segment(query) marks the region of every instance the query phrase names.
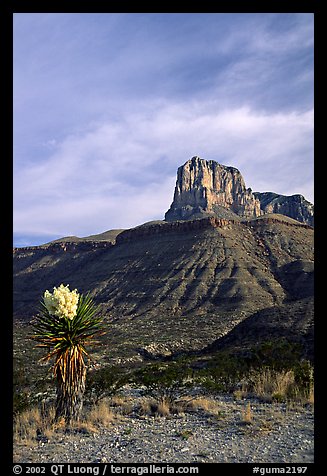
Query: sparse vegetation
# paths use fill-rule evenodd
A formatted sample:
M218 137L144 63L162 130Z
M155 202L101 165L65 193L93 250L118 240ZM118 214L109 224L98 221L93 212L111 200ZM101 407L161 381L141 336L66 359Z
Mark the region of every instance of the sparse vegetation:
M151 364L132 372L108 367L93 372L89 384L89 396L79 421L72 422L68 429L64 418L60 420L56 419L54 405L42 403L26 408L22 405L16 413L14 425L14 442L22 442L26 445L32 445L44 440L47 441L57 437L59 432L72 431L92 434L99 432L99 428L115 425L117 421L124 421L125 416L166 417L173 418L175 414L198 413L207 417L208 424L216 424L220 421L228 420L227 413L233 413L240 405L232 402L221 405L217 389L225 388L232 389L235 397L248 399L240 410L239 431L255 435L269 432L276 421L282 422L284 417L282 413L273 418L254 415L252 408L253 397L265 402L278 403L285 402L290 409L293 402L303 407L303 403L314 403L313 392L313 369L310 363L306 361L292 363L293 369L279 369L268 367L249 367L242 362L238 366L239 358L233 355L229 363L226 353L222 355L227 366L211 364L219 362L218 353L205 369L191 368L192 362L184 358L177 362L170 362ZM133 398L125 396L118 391L127 383L143 390L143 394ZM192 431L182 431L177 436L186 440L192 437ZM208 379L219 385L207 386ZM197 386L197 393L192 397L192 392ZM225 368L233 370L227 375ZM271 415L277 411L272 406Z
M241 416L241 423L247 425L248 425L252 424L253 420L253 415L250 402L248 402L243 410L242 409Z
M114 422L116 415L112 410L108 401L103 400L97 404L92 406L87 412L84 421L88 422L87 423L95 426L100 424L106 426Z
M177 436L182 438L183 440L187 440L191 438L193 436L193 432L190 430L184 430L180 432L177 435Z
M96 405L101 399L116 395L120 388L121 388L128 382L130 377L129 372L117 366L104 366L102 368L89 372L85 390L85 398Z
M268 431L275 425L275 419L267 415L278 409L279 422L295 408L314 403L314 377L311 362L313 351L313 230L284 217L268 216L261 219L223 222L195 220L191 222L146 224L120 234L112 231L85 239L69 238L44 246L14 251L14 316L22 321L14 321L15 331L14 394L15 440L33 444L57 438L58 434L97 433L120 422L119 434L137 438L135 428L177 422L173 438L183 445L183 440L196 439L196 430L187 424L193 421L217 430L233 425L233 431L246 433ZM41 365L35 365L41 357L39 349L31 348L29 319L34 315L36 299L45 288L66 277L77 287L92 290L110 330L96 350L96 365L90 370L86 349L102 325L95 317L89 297L79 301L85 311L70 306L70 313L59 313L44 302L40 315L35 318L36 339L46 354ZM53 377L57 385L57 393L52 391ZM49 372L51 362L54 366L52 378Z
M268 368L261 370L256 370L249 374L248 379L249 393L252 391L254 395L264 401L282 401L287 399L294 395L295 379L293 370L288 370L278 371Z
M222 412L219 403L215 399L205 396L201 396L203 397L189 398L185 403L185 409L188 411L194 411L201 410L205 412L206 414L216 416L221 416Z
M156 406L155 413L159 416L166 416L170 415L172 409L170 400L166 399L167 398L163 398L158 402L157 402L155 406Z
M255 347L245 354L241 352L232 354L226 351L216 352L203 368L193 372L193 380L203 387L207 392L215 394L220 393L232 393L237 400L249 396L256 397L265 401L283 401L292 399L304 402L313 402L314 374L312 365L310 361L301 359L301 349L299 344L281 339L277 341L267 341Z
M268 409L266 414L254 413L251 403L263 401L274 404L285 403L290 412L293 404L300 408L306 403L314 404L313 386L314 382L314 374L312 364L307 360L301 359L302 351L299 345L281 339L277 342L273 341L264 342L245 352L217 351L210 354L192 354L149 363L143 362L129 365L104 365L89 371L84 399L85 405L78 422L71 422L68 430L65 420L55 419L54 401L55 395L49 392L51 388L51 378L48 365L33 368L29 374L25 354L21 353L15 361L14 386L14 403L15 415L14 434L15 442L20 442L26 445L36 445L45 439L50 441L68 431L89 434L98 434L101 428L108 428L121 422L126 425L127 436L129 427L127 423L132 418L163 418L174 419L176 415L198 414L200 418L205 418L208 425L229 425L231 420L230 415L238 409L239 420L234 420L238 431L243 434L254 435L265 434L273 428L277 420L281 425L286 414L281 410L277 418L270 418ZM223 393L232 395L239 400L246 399L245 402L230 401L221 405L219 396ZM191 433L182 434L182 429L178 437L186 440L192 437ZM271 414L278 412L277 407L271 405ZM128 389L136 394L132 399L128 393ZM34 362L40 354L32 354Z
M166 401L172 404L178 399L183 391L190 387L191 383L192 370L184 360L167 363L150 364L135 372L131 377L131 381L137 386L143 386L145 394L154 398L159 401Z
M64 418L60 419L56 418L56 410L54 405L39 405L30 408L17 414L14 420L14 429L13 433L15 442L23 442L26 444L33 444L44 441L47 442L58 436L58 432L77 431L77 432L90 433L98 432L99 426L107 426L112 424L118 416L111 410L109 402L103 400L96 405L92 405L91 407L85 408L78 422L74 421L67 427L66 423Z
M16 415L14 422L13 432L15 441L23 441L29 443L36 441L42 436L46 438L50 438L55 430L56 427L54 423L55 410L53 406L46 407L44 406L35 406L23 411Z

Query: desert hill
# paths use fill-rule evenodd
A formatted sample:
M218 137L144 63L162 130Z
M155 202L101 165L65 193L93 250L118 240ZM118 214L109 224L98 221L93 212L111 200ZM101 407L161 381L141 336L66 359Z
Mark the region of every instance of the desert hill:
M107 319L121 335L129 336L125 345L125 353L130 345L130 351L155 343L163 344L171 350L204 347L229 332L238 324L260 310L276 310L286 302L293 304L313 294L313 230L306 225L290 223L288 219L267 217L245 222L236 222L207 218L199 220L152 225L122 232L116 238L116 244L106 243L101 246L96 242L65 244L16 250L14 261L14 314L16 318L31 318L36 311L37 304L42 293L63 282L83 292L91 290L96 301L101 304L102 310Z
M314 232L312 226L286 215L265 213L260 207L260 202L245 185L237 169L219 167L212 161L206 164L200 159L191 159L186 168L193 173L191 181L180 168L173 203L164 221L159 220L126 230L111 230L84 238L67 237L38 247L14 248L14 317L16 322L28 322L37 311L38 302L44 291L64 283L83 292L90 292L100 306L109 331L104 343L111 347L110 358L119 360L141 358L144 352L160 355L195 349L247 346L266 338L284 336L306 342L306 354L312 355ZM170 219L181 215L186 211L190 219ZM216 190L223 185L224 191ZM197 200L202 200L200 209Z

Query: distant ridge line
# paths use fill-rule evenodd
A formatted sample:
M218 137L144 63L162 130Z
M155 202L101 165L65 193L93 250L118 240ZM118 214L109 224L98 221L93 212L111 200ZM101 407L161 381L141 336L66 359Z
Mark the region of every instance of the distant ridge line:
M213 217L208 217L200 219L182 221L166 222L133 228L123 231L117 235L115 243L107 241L85 241L57 242L44 245L25 247L13 247L13 253L17 255L31 251L46 251L61 252L88 251L113 247L142 237L153 236L160 233L181 232L185 232L195 230L200 230L210 228L223 228L232 225L236 225L258 227L268 224L281 224L290 227L300 227L313 230L312 226L299 222L291 222L284 218L268 217L263 216L259 218L247 220L242 220L228 219Z
M286 220L273 217L261 217L257 219L243 220L228 219L213 217L207 217L205 218L192 220L168 222L152 225L145 227L140 227L126 230L119 234L116 239L116 245L132 240L137 237L144 237L161 233L168 233L172 231L180 232L205 229L210 227L217 228L223 228L230 225L242 225L255 227L259 227L266 224L278 223L287 226L296 227L300 227L313 230L313 228L309 225L294 221L294 223Z
M80 251L88 251L96 249L107 248L114 246L114 244L108 241L91 241L81 241L59 242L51 243L44 245L40 245L25 247L13 247L13 254L20 254L20 252L37 251L48 251L59 252L74 251L78 249Z

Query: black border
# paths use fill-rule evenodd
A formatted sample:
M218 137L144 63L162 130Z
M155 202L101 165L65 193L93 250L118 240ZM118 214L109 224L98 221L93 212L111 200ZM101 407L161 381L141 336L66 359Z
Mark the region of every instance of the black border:
M319 466L323 461L323 429L321 425L324 374L323 365L324 354L320 355L321 350L319 341L323 335L324 327L323 323L324 315L321 296L323 283L321 277L324 271L322 262L323 234L321 227L323 216L323 204L319 201L322 194L324 177L322 167L321 148L321 124L318 116L322 114L321 91L322 68L325 53L320 36L324 28L322 8L322 1L294 1L280 0L260 2L238 0L223 3L219 2L202 2L197 5L202 11L193 10L195 4L190 4L190 11L186 12L174 2L165 1L161 4L149 5L137 3L138 11L130 4L95 0L90 2L69 0L64 2L50 1L40 4L34 1L18 0L0 2L1 57L3 61L1 78L4 84L1 89L1 97L3 124L2 129L5 146L5 151L2 150L1 168L3 177L1 190L4 213L6 220L1 233L2 268L6 271L4 300L6 304L1 317L5 324L5 352L1 354L3 357L2 366L5 383L2 387L2 401L6 401L6 408L1 411L5 418L4 424L6 428L2 438L1 459L6 455L5 465L9 470L7 474L12 474L12 434L12 358L13 352L12 341L13 337L12 322L12 272L13 221L12 217L13 203L13 173L12 166L13 150L12 141L13 107L13 30L12 21L14 13L36 13L40 12L55 13L166 13L308 13L314 13L315 32L314 36L315 42L314 52L315 56L315 81L314 85L315 129L314 135L315 149L315 261L317 272L315 282L315 449L315 463L309 466L307 474L320 474ZM201 475L205 469L222 469L221 474L228 474L228 464L216 464L199 465ZM230 468L233 472L239 468L239 474L252 474L253 464L235 464ZM285 465L271 464L262 464L261 466L285 467Z

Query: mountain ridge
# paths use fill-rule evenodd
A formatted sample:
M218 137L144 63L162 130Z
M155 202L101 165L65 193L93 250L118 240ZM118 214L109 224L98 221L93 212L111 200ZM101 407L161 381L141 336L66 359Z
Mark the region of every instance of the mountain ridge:
M284 215L262 213L256 217L234 215L230 218L201 214L197 219L149 222L128 230L112 230L80 239L68 237L35 247L15 248L13 253L14 273L14 322L30 322L37 311L38 302L44 291L64 283L78 289L80 293L90 292L100 309L110 333L103 345L111 345L112 360L143 359L141 349L147 349L153 345L179 352L204 349L216 342L229 346L242 346L242 329L259 339L269 337L269 325L273 326L274 334L302 340L309 336L307 354L312 355L313 341L306 332L313 324L313 306L308 304L305 318L301 317L302 307L313 300L314 231L312 226ZM289 320L289 324L278 327L279 312Z

